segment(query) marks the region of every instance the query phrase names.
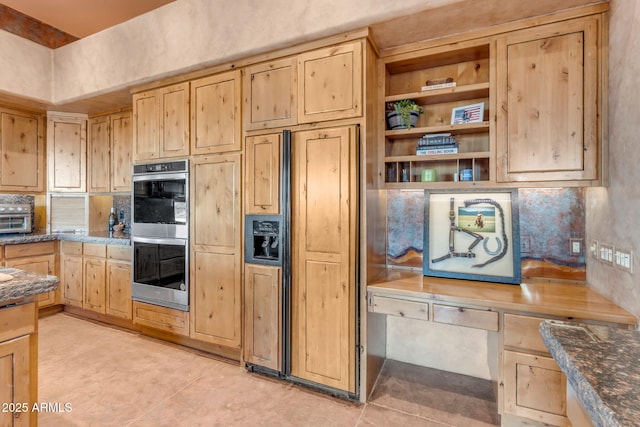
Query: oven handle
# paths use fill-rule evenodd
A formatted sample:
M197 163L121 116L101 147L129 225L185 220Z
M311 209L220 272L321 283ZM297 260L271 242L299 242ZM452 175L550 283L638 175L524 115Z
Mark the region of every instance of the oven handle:
M134 175L131 179L135 182L143 181L162 180L179 180L186 179L188 174L185 172L180 172L176 173L152 173L150 174L146 173L138 175Z
M132 236L132 242L138 242L152 244L163 244L168 245L187 246L188 239L162 238L156 238L138 237Z

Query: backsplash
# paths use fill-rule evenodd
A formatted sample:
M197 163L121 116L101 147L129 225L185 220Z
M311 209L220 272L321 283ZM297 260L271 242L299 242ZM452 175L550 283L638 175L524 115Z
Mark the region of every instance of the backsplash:
M520 225L520 239L526 251L521 251L522 277L536 277L584 281L586 277L585 250L585 198L584 189L522 189L518 190ZM418 190L388 190L387 261L388 265L405 267L422 268L422 260L424 229L424 191ZM578 256L570 254L570 238L581 239L582 253Z
M124 222L125 226L124 232L130 232L131 220L131 196L127 195L114 195L113 200L113 205L116 209L116 213L119 222Z

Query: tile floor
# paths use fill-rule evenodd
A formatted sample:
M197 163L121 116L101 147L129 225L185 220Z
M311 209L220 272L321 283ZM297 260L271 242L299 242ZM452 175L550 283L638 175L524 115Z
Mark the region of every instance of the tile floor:
M364 405L338 399L283 381L248 372L242 367L134 333L117 329L63 314L58 314L39 320L39 402L71 404L71 412L41 412L38 424L43 427L70 426L300 426L459 426L468 427L500 425L491 382L388 360L369 402Z

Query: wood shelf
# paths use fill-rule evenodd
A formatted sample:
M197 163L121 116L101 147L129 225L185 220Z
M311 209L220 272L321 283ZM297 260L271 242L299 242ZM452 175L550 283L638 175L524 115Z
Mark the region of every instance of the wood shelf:
M414 137L419 137L429 133L436 133L449 132L453 134L462 134L475 133L481 131L489 131L489 121L485 121L481 122L452 125L446 125L425 127L397 130L389 130L385 131L385 135L389 140Z
M397 156L393 156L385 157L385 162L425 162L446 160L467 159L475 159L490 158L490 152L471 152L469 153L461 153L442 155L419 155Z
M425 105L446 102L454 102L468 99L485 98L489 98L489 82L484 82L480 83L433 90L431 91L425 91L386 96L384 102L392 102L407 99L411 99L420 104Z

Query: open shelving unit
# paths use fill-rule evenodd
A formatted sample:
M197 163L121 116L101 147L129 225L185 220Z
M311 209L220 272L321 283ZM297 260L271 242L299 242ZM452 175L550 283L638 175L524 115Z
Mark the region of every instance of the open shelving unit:
M484 185L494 181L493 172L494 145L492 141L493 125L489 118L493 107L490 96L494 71L490 65L490 43L484 43L448 46L406 53L381 59L384 77L384 103L408 99L413 100L424 108L425 112L421 115L415 128L396 130L386 130L384 134L384 178L386 188L441 188ZM458 144L458 153L443 155L416 155L417 142L422 136L436 133L452 133ZM484 103L484 116L480 122L451 125L451 115L454 108L477 103ZM453 87L421 91L427 80L452 77L457 84ZM435 169L436 181L421 182L423 169ZM454 181L455 176L460 177L462 169L471 169L473 173L472 181Z

